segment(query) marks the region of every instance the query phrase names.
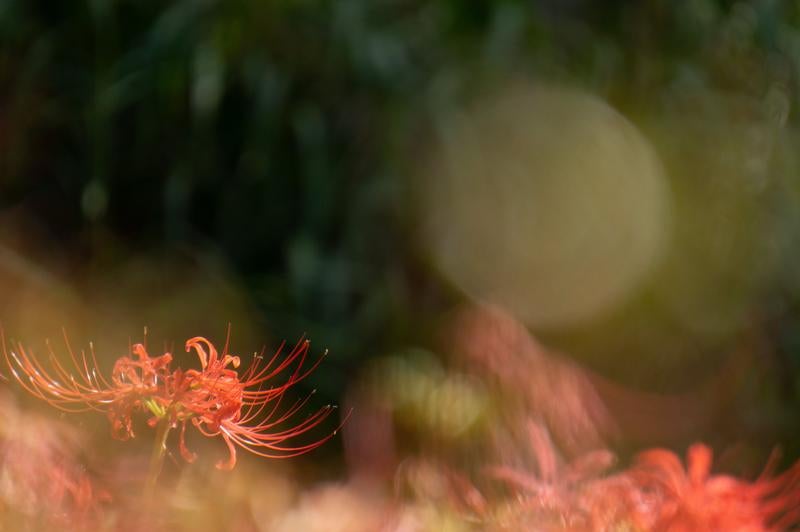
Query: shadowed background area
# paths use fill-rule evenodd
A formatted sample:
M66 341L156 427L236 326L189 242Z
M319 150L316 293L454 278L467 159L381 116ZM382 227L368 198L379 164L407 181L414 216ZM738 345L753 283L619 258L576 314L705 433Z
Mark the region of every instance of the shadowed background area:
M62 2L0 0L0 321L6 336L42 351L46 337L59 353L64 330L75 348L93 344L106 370L147 332L148 345L195 364L182 348L186 338L202 334L221 346L231 323L233 352L245 356L308 336L313 354L330 353L314 374L296 386L298 396L316 389L308 410L330 403L354 409L343 435L289 466L244 461L245 483L284 482L286 500L259 503L293 511L263 530L325 529L308 508L351 507L367 530L375 529L374 501L332 491L302 495L302 483L350 476L393 480L409 453L452 457L478 470L495 424L523 427L531 411L545 420L559 449L567 454L606 443L623 457L652 445L680 450L700 439L731 453L730 470L756 472L775 443L783 446L785 465L800 457L800 178L798 105L800 101L800 6L797 2L704 0L673 2L336 0L327 1L101 0ZM205 472L169 464L186 513L198 500L187 486ZM77 416L90 442L107 441L105 418ZM145 425L133 448L146 454L151 438ZM129 445L114 443L100 455L125 456ZM34 410L39 405L8 384L19 403ZM225 451L209 445L209 464Z

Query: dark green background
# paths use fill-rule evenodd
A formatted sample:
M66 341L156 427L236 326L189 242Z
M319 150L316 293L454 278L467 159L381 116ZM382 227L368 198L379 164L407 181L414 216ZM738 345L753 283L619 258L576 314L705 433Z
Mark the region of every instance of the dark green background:
M313 384L334 403L370 359L409 345L428 344L442 314L465 299L430 269L414 237L414 206L409 204L408 177L430 148L434 119L504 79L524 78L577 85L603 97L642 128L664 159L680 202L677 240L669 262L701 268L704 276L685 293L689 317L733 313L721 328L698 330L663 309L656 282L611 316L546 338L598 371L627 384L655 390L682 390L713 373L747 327L756 327L773 345L735 410L744 422L725 433L731 438L785 444L797 455L800 325L797 260L800 250L797 108L800 67L800 2L733 2L709 0L636 2L573 0L530 1L302 0L268 1L224 0L52 2L0 0L0 210L23 215L36 230L37 245L19 250L32 262L46 264L58 255L68 271L98 271L125 259L108 242L153 255L191 249L213 250L242 283L264 322L289 340L304 332L335 355L318 370ZM719 143L732 124L774 135L769 150L747 135ZM731 260L705 257L710 246L722 240L734 251ZM762 163L755 187L744 167L747 159ZM718 218L703 216L718 206ZM679 125L691 134L674 135Z

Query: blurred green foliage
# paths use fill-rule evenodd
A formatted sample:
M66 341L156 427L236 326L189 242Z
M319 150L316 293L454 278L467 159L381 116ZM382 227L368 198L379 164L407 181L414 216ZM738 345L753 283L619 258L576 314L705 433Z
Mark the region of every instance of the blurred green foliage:
M47 243L80 263L104 265L101 234L111 234L131 248L149 250L189 246L215 249L241 278L267 320L288 339L305 332L337 355L321 367L326 395L337 395L364 360L408 343L424 342L438 313L459 298L424 267L412 240L413 212L406 203L406 176L426 153L438 119L466 99L497 82L518 77L561 81L590 89L636 120L664 155L669 173L680 175L674 189L688 197L678 248L700 261L711 243L728 237L744 275L716 275L714 267L699 283L713 294L675 303L681 311L708 317L716 308L700 304L749 284L764 260L773 265L752 300L767 317L789 375L800 375L797 262L800 249L800 182L797 178L797 107L800 102L800 2L699 0L638 2L573 0L495 1L344 0L218 1L210 0L61 2L0 0L0 207L29 213L43 229ZM719 348L685 323L670 321L656 333L638 318L641 308L671 308L654 289L599 328L615 327L613 339L600 344L590 328L588 344L625 353L594 364L621 377L680 379L686 366L670 366L664 352ZM698 227L691 215L720 197L719 224ZM733 125L744 124L743 136L727 145L715 145L717 134ZM697 122L692 135L675 139L670 123ZM741 182L714 181L714 173L727 165ZM725 201L727 190L750 186L758 193ZM756 213L729 228L725 224L740 214L739 200ZM651 371L635 366L653 349ZM738 171L746 167L744 154L755 159L753 172ZM581 357L581 337L570 344Z

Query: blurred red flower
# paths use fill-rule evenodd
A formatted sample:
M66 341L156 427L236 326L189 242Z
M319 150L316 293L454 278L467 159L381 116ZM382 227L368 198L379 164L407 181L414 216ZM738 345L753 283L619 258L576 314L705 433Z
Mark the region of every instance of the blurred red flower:
M494 477L508 484L515 496L514 500L500 517L498 523L500 530L556 530L605 531L625 529L648 530L649 518L638 510L648 502L631 477L624 474L605 475L615 462L615 455L606 449L591 451L567 463L561 457L544 425L535 421L528 421L528 432L531 449L534 458L535 472L506 466L490 468L489 473Z
M0 394L0 530L46 529L95 530L105 507L103 503L110 502L110 494L99 487L79 458L81 442L80 434L66 424L20 411L14 401L5 394Z
M661 449L648 450L639 455L636 462L629 472L638 482L642 490L650 491L658 495L658 502L651 507L655 520L652 530L670 532L706 530L732 530L756 532L787 529L800 521L800 462L781 475L773 478L770 473L776 463L773 459L759 478L751 482L725 475L711 475L712 450L704 444L695 444L688 449L686 469L674 452Z

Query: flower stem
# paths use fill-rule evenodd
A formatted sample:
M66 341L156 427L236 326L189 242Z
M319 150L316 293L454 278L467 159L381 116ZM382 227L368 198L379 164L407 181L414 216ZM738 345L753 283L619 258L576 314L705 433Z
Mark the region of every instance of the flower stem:
M167 417L158 423L150 461L148 475L145 483L144 492L146 499L153 495L157 481L161 471L166 453L166 443L169 432L172 427Z

